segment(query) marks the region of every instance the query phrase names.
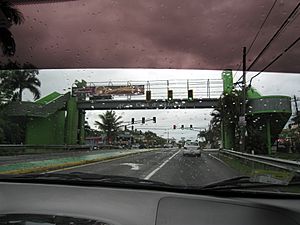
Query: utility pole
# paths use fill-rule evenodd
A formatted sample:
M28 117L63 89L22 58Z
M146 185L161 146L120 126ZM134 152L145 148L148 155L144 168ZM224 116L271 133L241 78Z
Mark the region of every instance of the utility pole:
M294 94L294 99L296 111L296 112L297 117L299 113L297 101L297 98Z
M241 115L239 119L241 133L240 136L240 152L245 152L245 140L246 122L246 47L243 47L243 70L242 89L242 102Z

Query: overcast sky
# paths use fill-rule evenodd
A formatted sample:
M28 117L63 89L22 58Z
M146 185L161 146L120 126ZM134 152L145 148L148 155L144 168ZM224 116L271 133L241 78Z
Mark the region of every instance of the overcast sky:
M62 93L68 92L76 79L79 80L83 79L89 82L105 82L107 85L110 80L113 84L117 81L131 82L136 81L137 84L145 84L146 80L150 82L152 88L154 88L157 80L161 80L160 83L164 82L163 80L170 80L181 84L186 82L187 78L191 82L196 79L198 83L200 78L206 81L208 79L219 79L221 82L221 75L222 71L180 70L154 69L87 69L83 70L41 70L39 75L42 85L41 89L42 97L55 91ZM197 134L197 131L181 130L172 130L173 125L179 126L183 125L188 128L191 123L194 127L203 128L207 128L211 117L210 116L212 109L177 109L173 110L118 110L117 114L122 116L123 122L130 122L132 117L139 121L143 116L149 119L155 116L157 119L157 123L148 122L143 125L136 125L135 128L145 131L149 129L167 138L169 131L169 137L178 139L182 137L194 140ZM262 95L286 95L291 96L295 95L300 97L300 74L274 73L264 73L253 80L253 85ZM90 125L95 128L94 121L98 119L98 115L105 111L87 111L86 118ZM24 94L24 100L32 100L32 96L27 90ZM237 73L233 72L236 81L240 77L241 72ZM218 97L222 90L221 88L218 88L219 93L212 97ZM248 79L255 73L248 73ZM198 86L206 91L205 86ZM192 88L197 88L197 85ZM173 94L176 95L176 90Z

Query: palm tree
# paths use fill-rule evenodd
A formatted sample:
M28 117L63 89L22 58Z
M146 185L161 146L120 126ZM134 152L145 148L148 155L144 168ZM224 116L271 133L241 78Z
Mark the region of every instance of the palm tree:
M97 125L106 135L108 143L109 142L114 142L115 139L119 130L122 125L123 121L121 121L122 116L117 116L115 112L113 111L107 111L103 114L100 114L99 117L101 121L95 121L95 125Z
M236 132L239 127L238 126L238 120L240 115L240 111L241 93L239 90L233 90L231 94L227 94L223 93L216 107L212 113L211 114L212 118L210 122L211 125L209 130L207 132L207 136L211 143L213 143L217 144L218 139L222 138L221 137L221 121L226 128L226 129L230 129Z
M15 53L16 49L16 45L12 34L9 30L9 28L12 24L16 25L20 25L24 20L24 18L21 12L16 8L14 6L9 0L2 0L0 3L0 17L5 17L7 20L7 24L3 26L0 27L0 41L2 49L4 55L9 56L13 56Z
M295 116L291 119L294 123L299 125L300 123L300 112L297 112Z
M36 99L40 98L40 93L39 88L41 84L40 80L36 77L39 73L39 72L32 64L26 63L21 66L19 63L15 62L9 62L5 67L6 70L2 70L0 75L1 83L0 85L4 91L5 90L15 93L12 97L14 101L15 100L22 101L22 96L24 89L28 89L34 96L35 101Z

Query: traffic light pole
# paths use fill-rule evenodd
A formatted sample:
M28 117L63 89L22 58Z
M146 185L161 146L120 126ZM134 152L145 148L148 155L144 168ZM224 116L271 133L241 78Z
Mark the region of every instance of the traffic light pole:
M242 89L242 104L240 120L240 128L241 132L240 135L240 152L245 152L245 141L246 123L246 47L243 47L243 70Z

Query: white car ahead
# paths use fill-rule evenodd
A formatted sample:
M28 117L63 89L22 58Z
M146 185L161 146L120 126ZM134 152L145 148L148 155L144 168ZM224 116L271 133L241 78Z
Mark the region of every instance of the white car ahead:
M197 142L193 143L186 143L184 146L183 152L183 156L195 156L200 157L201 155L201 149Z

